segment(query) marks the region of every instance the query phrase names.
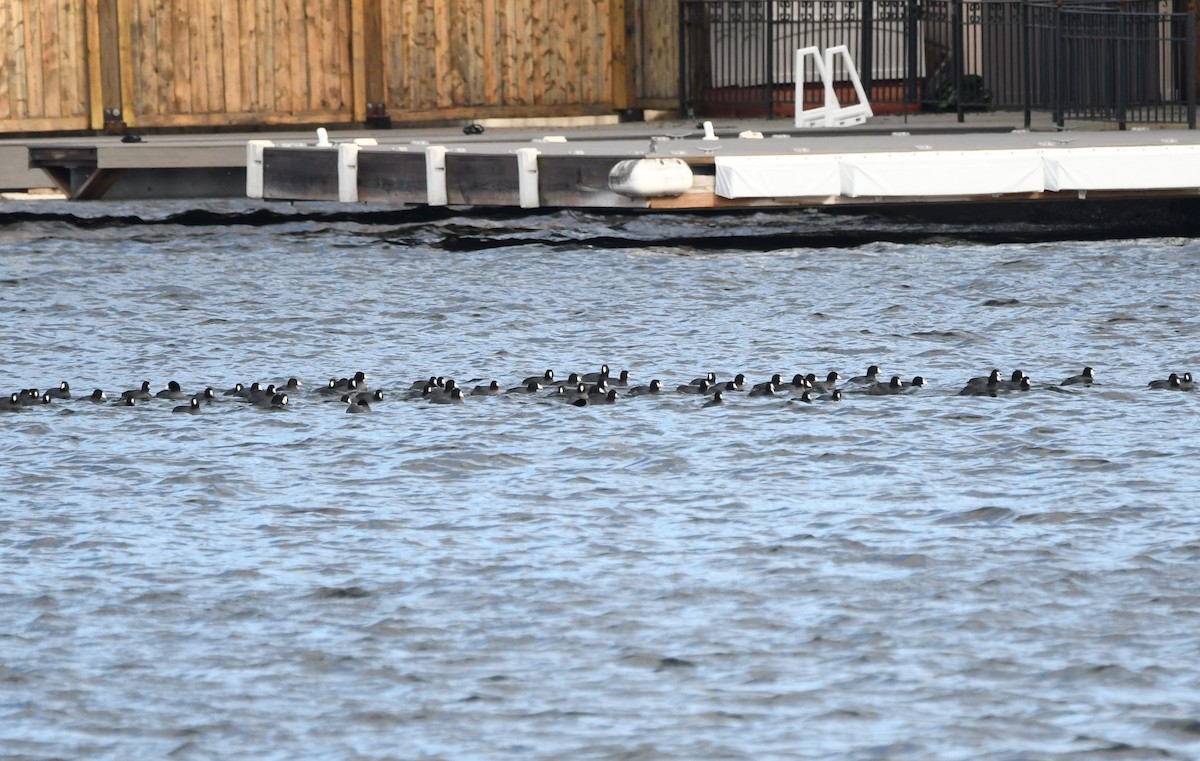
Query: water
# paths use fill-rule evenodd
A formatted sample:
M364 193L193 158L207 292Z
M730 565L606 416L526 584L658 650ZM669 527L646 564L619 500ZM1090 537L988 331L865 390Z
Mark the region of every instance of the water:
M1200 245L1190 238L983 245L953 240L822 249L797 247L771 233L875 224L869 220L782 215L646 217L551 213L528 218L300 217L264 226L206 223L165 205L140 224L138 206L85 204L0 226L0 311L6 331L0 391L70 382L76 396L178 379L187 390L299 377L306 385L280 413L222 400L199 416L173 415L162 399L133 408L71 401L0 416L0 611L0 758L857 759L1182 759L1200 756L1198 560L1196 394L1146 391L1146 381L1196 367ZM924 375L928 386L915 394L808 405L734 395L719 409L678 393L580 409L521 394L440 406L400 398L412 381L434 375L511 384L545 369L591 371L603 363L675 386L707 371L757 380L798 371ZM368 415L348 415L313 389L362 369L389 396ZM995 399L958 397L963 381L994 368L1027 370L1035 388ZM1059 389L1058 380L1095 365L1101 386Z

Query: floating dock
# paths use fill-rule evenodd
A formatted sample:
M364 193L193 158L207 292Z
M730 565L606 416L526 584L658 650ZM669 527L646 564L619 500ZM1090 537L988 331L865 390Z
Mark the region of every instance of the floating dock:
M526 142L451 143L352 141L324 145L251 141L247 156L247 190L249 197L280 200L337 201L427 205L674 210L900 204L1182 197L1200 197L1200 134L1188 131L1044 133L1020 130L1004 133L924 134L907 131L843 134L785 132L772 135L751 132L735 135L665 134L636 139L575 140L553 134Z
M1125 199L1147 205L1166 199L1200 200L1200 132L1181 129L1134 130L1024 130L993 124L968 128L927 121L874 120L860 129L798 129L780 120L719 125L706 133L698 123L663 122L578 129L524 128L465 135L460 129L258 135L148 136L141 142L123 142L118 138L84 138L28 144L29 166L44 170L72 199L213 197L422 206L679 210L1031 203Z

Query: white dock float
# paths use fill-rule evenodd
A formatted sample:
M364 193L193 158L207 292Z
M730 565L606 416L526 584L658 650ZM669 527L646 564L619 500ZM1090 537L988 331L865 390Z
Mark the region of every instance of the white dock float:
M840 195L851 198L866 197L920 197L994 195L1040 192L1044 190L1044 172L1040 156L1034 151L924 151L916 153L887 153L850 155L839 158L841 185Z
M1078 190L1187 189L1200 189L1200 145L1165 144L1156 146L1134 146L1118 148L1075 148L1049 149L1043 152L1046 190L1054 191Z
M995 197L1065 191L1103 191L1200 190L1200 145L1115 146L1074 148L1054 146L1006 150L941 151L924 149L908 152L817 154L801 156L725 156L716 158L716 194L727 199L774 199L834 196L845 198L935 200L965 197Z

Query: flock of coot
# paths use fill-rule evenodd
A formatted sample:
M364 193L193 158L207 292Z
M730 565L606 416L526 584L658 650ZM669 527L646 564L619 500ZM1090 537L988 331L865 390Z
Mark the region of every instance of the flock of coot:
M450 378L434 376L414 382L396 392L370 388L364 371L349 377L333 378L312 393L321 400L340 403L347 413L370 413L371 405L395 397L435 404L460 404L473 397L521 395L552 400L579 407L614 403L623 398L674 394L696 396L704 408L719 405L734 395L782 398L794 403L836 402L853 393L877 396L909 394L920 391L925 384L921 375L906 380L896 375L884 380L877 365L868 366L865 374L845 379L836 370L819 377L816 373L795 373L789 381L781 373L752 384L742 373L724 381L711 372L684 383L665 384L657 378L644 385L631 386L629 370L612 374L605 364L597 372L559 376L551 369L506 388L498 381L471 380L462 385ZM303 385L294 377L278 385L256 382L246 385L239 383L219 393L211 387L190 394L175 380L153 393L149 381L111 396L99 388L82 397L73 396L67 380L44 392L34 388L20 390L0 399L0 411L18 411L72 400L101 404L129 406L175 401L171 408L175 413L200 414L207 405L228 399L265 410L285 410ZM970 378L958 393L963 396L992 396L1029 392L1033 387L1031 378L1019 368L1006 377L996 368L988 374ZM1171 373L1167 378L1150 380L1148 389L1191 391L1195 389L1191 372ZM1093 367L1086 368L1054 385L1063 386L1091 386L1097 383Z

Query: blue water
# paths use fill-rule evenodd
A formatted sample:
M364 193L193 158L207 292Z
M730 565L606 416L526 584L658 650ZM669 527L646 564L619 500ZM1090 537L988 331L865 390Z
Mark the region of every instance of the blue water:
M141 208L81 203L83 223L57 216L0 225L0 310L6 335L0 392L69 383L75 396L177 380L188 390L300 378L287 410L262 409L221 397L197 416L172 414L166 399L131 407L64 400L0 416L0 758L861 759L1185 759L1199 756L1198 571L1196 394L1146 389L1149 380L1196 369L1200 245L1190 239L1014 244L877 244L848 248L722 249L719 238L860 221L803 215L625 216L551 213L525 218L304 218L262 226L174 222L166 205L146 224L104 224ZM677 392L576 409L542 393L469 398L460 406L405 399L410 383L434 375L511 387L526 375L593 371L603 363L674 387L708 371L757 381L798 372L924 376L919 392L809 404L732 392L718 409ZM361 369L386 398L353 416L315 389ZM992 398L959 397L964 381L994 368L1029 372L1033 389ZM1094 365L1098 386L1061 388L1057 383Z

